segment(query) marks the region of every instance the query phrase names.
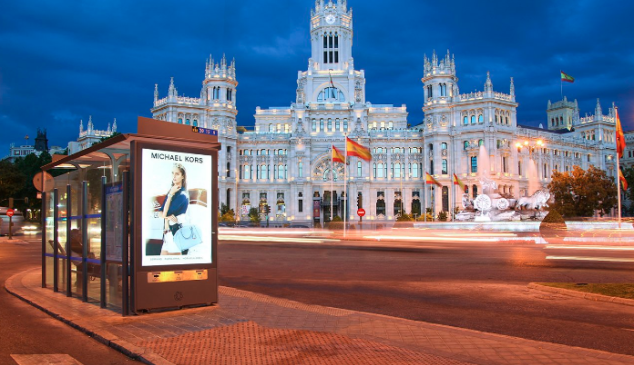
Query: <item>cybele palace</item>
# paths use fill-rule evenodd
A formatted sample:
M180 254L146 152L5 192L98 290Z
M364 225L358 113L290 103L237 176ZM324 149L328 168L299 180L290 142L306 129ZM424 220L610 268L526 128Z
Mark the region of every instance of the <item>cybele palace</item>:
M478 171L487 165L500 193L516 197L528 195L528 176L536 174L541 184L547 185L553 170L567 171L577 164L586 170L591 164L606 171L609 176L615 175L615 114L613 105L605 116L598 99L594 115L580 117L577 102L566 99L547 104L547 116L541 128L518 125L513 79L505 87L505 92L495 91L488 74L483 76L483 91L464 94L459 92L456 62L451 54L425 56L421 79L425 97L419 102L425 114L423 123L409 128L407 107L372 103L366 99L364 71L355 69L352 51L353 17L344 0L329 3L317 0L310 19L311 52L307 70L298 72L296 99L289 107L255 109L255 131L239 132L236 125L237 81L235 61L228 63L224 56L218 64L211 58L207 61L199 98L179 96L172 78L166 98L160 98L156 87L152 112L155 119L217 129L223 147L219 157L219 201L240 213L240 219L247 220L248 208L271 206L269 218L274 224L288 223L319 226L335 215L342 215L344 198L344 165L336 162L331 170L331 145L343 150L346 135L372 151L370 163L351 156L348 161L348 220L357 221L358 197L366 213L363 221L389 225L403 212L419 216L425 207L432 208L434 215L442 211L449 212L459 205L464 192L451 181L454 173L467 185L467 192L472 200L481 192ZM443 186L425 185L425 172L429 173Z

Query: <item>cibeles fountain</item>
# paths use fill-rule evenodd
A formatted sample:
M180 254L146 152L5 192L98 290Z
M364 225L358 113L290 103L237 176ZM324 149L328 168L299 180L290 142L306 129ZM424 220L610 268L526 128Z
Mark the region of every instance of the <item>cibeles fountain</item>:
M537 170L534 161L530 158L528 173L528 196L516 199L508 195L503 196L497 192L498 185L490 174L490 161L485 146L480 146L478 161L479 165L478 172L478 177L482 190L481 194L471 201L468 194L463 194L462 201L462 210L456 214L456 220L463 221L487 222L494 221L519 221L525 219L541 220L548 213L543 209L548 207L548 202L550 198L550 194L548 190L542 187L538 180Z

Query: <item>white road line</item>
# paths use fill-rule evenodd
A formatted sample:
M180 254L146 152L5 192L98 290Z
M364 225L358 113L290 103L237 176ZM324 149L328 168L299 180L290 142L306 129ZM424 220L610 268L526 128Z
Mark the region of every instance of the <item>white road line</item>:
M83 365L83 364L67 354L11 354L11 356L15 362L19 365Z

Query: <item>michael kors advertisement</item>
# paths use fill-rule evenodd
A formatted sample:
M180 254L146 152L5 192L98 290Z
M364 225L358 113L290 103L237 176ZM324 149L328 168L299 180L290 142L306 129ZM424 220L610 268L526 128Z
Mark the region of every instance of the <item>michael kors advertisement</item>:
M143 246L142 251L142 266L201 264L209 264L212 260L212 214L211 210L212 184L212 157L207 155L148 149L142 149L142 230L141 237Z

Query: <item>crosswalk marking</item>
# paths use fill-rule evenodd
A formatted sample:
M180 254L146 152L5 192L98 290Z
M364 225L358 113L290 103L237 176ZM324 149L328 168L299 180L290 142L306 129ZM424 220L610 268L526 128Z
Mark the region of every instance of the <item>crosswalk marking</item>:
M82 363L76 360L68 354L11 354L11 356L15 362L19 365L82 365Z

